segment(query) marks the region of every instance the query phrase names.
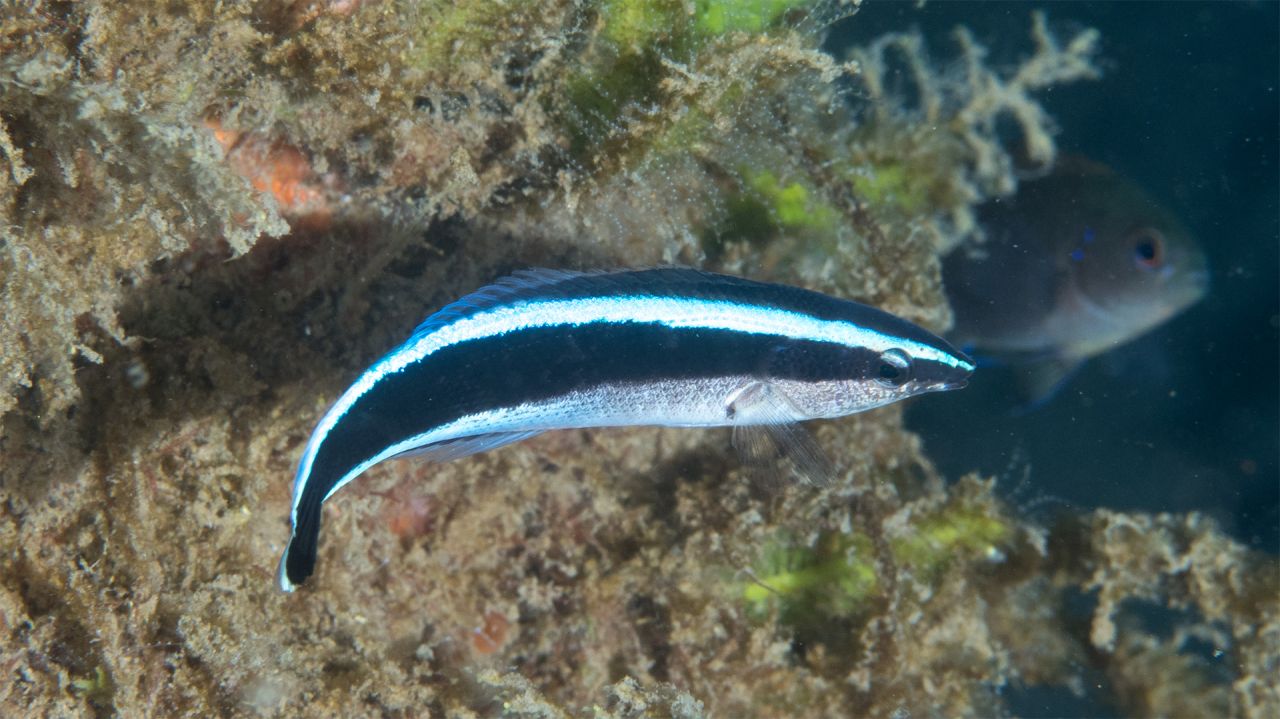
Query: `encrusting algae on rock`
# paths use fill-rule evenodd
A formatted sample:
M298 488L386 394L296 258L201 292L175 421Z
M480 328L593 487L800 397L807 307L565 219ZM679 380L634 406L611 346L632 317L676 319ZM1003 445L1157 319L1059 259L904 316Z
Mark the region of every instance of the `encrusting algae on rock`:
M292 597L276 592L273 566L288 534L289 479L313 423L354 375L442 303L515 268L637 266L679 262L809 287L873 304L939 331L949 323L936 258L963 238L977 201L1011 189L1010 161L993 136L996 116L1011 113L1046 163L1054 149L1033 90L1093 74L1094 32L1059 38L1041 17L1032 21L1036 52L1010 74L987 69L980 46L962 33L960 81L943 81L913 35L894 35L842 61L818 50L825 25L853 8L817 2L596 3L311 2L203 5L33 2L0 10L4 315L0 530L0 620L5 636L0 703L18 715L863 716L999 715L1006 684L1078 684L1083 668L1104 674L1124 712L1158 716L1174 706L1266 717L1280 704L1272 677L1280 650L1276 560L1246 552L1202 518L1093 513L1039 528L1000 501L991 483L971 477L946 486L892 407L816 428L841 475L829 488L757 489L730 458L725 433L652 429L560 433L454 464L389 463L327 512L324 580ZM903 51L925 94L911 102L888 93L882 54ZM1175 608L1184 615L1174 636L1151 634L1133 620L1142 605ZM1213 674L1184 645L1205 636L1229 658L1230 672ZM1087 621L1071 617L1067 596L1097 596Z

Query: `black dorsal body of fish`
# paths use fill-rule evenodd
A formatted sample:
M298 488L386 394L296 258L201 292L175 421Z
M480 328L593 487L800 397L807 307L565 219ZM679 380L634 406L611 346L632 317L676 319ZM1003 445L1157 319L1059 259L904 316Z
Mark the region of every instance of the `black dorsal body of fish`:
M1027 400L1038 403L1051 395L1079 364L1147 332L1198 301L1208 289L1207 259L1187 227L1140 188L1104 166L1083 159L1067 158L1049 176L1022 184L1015 196L983 205L979 217L985 240L954 250L943 262L944 285L956 317L949 339L975 356L1015 365Z
M543 270L522 272L475 292L432 315L404 342L364 371L319 422L305 450L295 478L291 516L293 531L280 565L279 584L288 592L314 572L323 503L337 490L383 459L414 454L442 462L494 448L549 430L609 426L732 426L735 446L749 458L769 443L800 458L822 456L796 423L804 420L848 415L926 392L963 387L974 364L944 341L914 324L874 308L802 289L679 267L590 273Z

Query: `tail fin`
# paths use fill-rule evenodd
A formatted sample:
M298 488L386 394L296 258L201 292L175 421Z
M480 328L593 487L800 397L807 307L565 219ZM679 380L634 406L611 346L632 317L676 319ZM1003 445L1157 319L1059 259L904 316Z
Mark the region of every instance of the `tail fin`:
M295 513L293 532L281 560L279 570L279 585L284 592L291 592L314 573L317 555L317 549L320 526L320 507L318 503L313 507L305 503L298 506Z

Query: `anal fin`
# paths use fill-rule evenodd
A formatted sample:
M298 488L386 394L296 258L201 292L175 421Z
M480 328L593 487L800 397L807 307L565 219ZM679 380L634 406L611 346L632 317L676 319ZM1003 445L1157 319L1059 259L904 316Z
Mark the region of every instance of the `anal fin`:
M498 432L469 436L432 443L404 451L394 455L396 458L415 457L437 462L445 462L490 450L527 439L540 434L541 430L532 431Z

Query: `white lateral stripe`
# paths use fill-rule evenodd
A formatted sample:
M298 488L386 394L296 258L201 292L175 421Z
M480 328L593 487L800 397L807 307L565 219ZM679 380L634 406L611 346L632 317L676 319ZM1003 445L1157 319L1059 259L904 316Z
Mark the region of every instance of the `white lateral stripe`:
M325 502L338 490L372 467L399 454L428 444L485 432L496 431L494 427L510 423L502 421L519 408L507 407L466 416L455 421L385 448L375 456L361 463L350 470L337 482L329 490L321 501ZM298 500L295 495L295 509Z
M324 416L310 439L295 480L293 510L297 508L319 445L346 412L384 377L401 370L448 346L525 329L603 323L654 323L673 328L693 328L735 331L749 334L772 335L882 351L899 347L914 357L958 367L968 364L938 348L901 337L882 333L843 320L826 320L791 310L720 300L672 297L623 297L533 299L510 305L498 306L457 320L392 351L364 372Z
M603 386L554 398L478 412L463 417L392 445L348 471L326 494L322 501L327 501L334 493L368 469L399 454L427 445L486 433L522 430L551 430L584 427L635 426L639 425L697 427L723 426L731 423L725 416L725 399L734 388L750 382L752 378L743 376L712 379L679 380L644 386ZM806 418L797 416L789 419L798 421Z

